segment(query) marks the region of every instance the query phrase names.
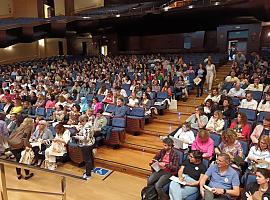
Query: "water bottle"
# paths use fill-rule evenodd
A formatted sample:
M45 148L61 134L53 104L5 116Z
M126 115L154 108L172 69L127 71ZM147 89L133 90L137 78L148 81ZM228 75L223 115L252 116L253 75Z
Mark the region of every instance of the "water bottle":
M180 123L181 117L181 112L178 112L178 119Z
M169 135L172 131L172 124L170 122L169 127Z

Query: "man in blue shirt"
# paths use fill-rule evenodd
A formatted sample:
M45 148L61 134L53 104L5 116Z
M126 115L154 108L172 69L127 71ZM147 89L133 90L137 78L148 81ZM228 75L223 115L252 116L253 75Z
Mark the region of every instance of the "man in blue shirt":
M239 184L240 186L239 176L235 169L233 169L230 165L230 158L228 154L223 153L218 156L218 157L216 161L216 164L210 166L203 177L200 182L200 190L202 197L206 200L230 200L232 195L233 196L238 196L240 195L240 191ZM205 186L205 184L208 179L210 179L209 187Z
M122 98L118 98L116 103L117 105L114 112L112 114L113 117L125 117L127 113L128 109L127 108L124 104L124 100Z

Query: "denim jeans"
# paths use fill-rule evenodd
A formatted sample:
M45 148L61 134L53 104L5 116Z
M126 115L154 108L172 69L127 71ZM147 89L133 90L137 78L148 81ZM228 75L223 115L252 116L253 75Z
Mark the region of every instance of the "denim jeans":
M190 186L181 186L180 184L173 181L170 184L169 194L170 198L170 200L182 200L189 196L190 195L196 193L198 191L198 187ZM195 182L195 180L187 175L185 174L182 175L185 177L185 182Z
M155 188L158 194L160 200L165 200L169 199L168 195L163 191L163 186L169 183L170 182L169 178L172 176L171 173L161 170L157 172L153 172L148 179L147 185L155 185Z

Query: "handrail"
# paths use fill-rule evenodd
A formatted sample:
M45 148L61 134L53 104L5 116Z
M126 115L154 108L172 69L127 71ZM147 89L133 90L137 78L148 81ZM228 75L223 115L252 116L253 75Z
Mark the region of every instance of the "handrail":
M74 175L63 172L53 171L45 169L39 168L33 166L17 163L13 161L3 160L5 159L0 159L1 180L2 185L2 189L1 194L2 200L8 200L8 195L7 191L24 192L32 193L49 195L60 196L62 197L62 200L66 200L66 177L69 177L79 179L84 179L80 176ZM62 177L61 182L61 192L52 192L40 191L24 189L10 188L7 187L6 182L5 169L5 165L17 167L21 167L25 169L31 169L31 170L43 172L52 174L57 175Z
M79 176L71 174L64 172L54 171L42 168L39 168L34 166L18 163L14 161L4 160L6 159L0 159L0 164L1 164L17 167L19 168L30 169L43 172L52 174L61 176L74 178L84 180L82 177L83 176Z

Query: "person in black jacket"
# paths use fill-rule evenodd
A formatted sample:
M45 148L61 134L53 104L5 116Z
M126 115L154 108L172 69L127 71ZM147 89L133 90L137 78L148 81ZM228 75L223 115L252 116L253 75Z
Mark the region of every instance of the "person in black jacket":
M270 189L269 185L270 175L268 169L258 168L256 172L256 182L253 182L247 185L245 192L242 195L241 200L265 200L270 199Z

